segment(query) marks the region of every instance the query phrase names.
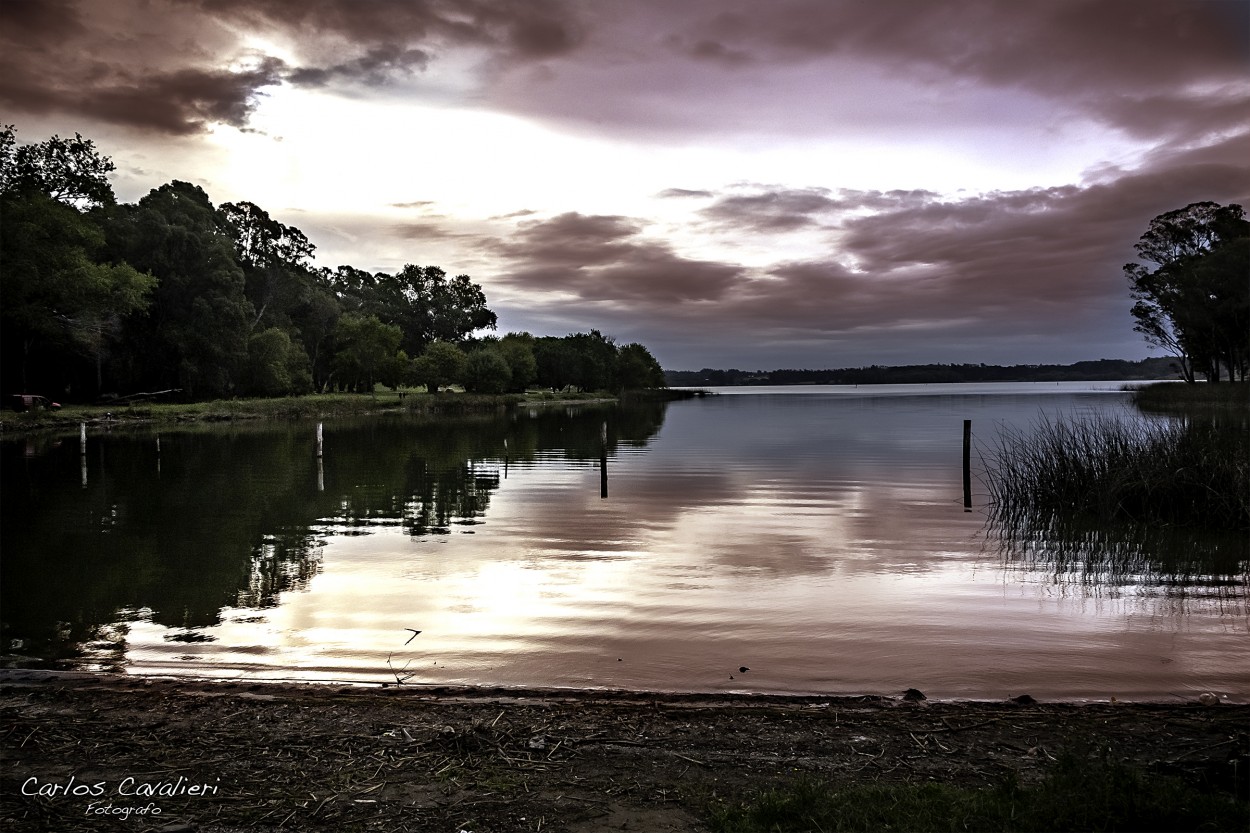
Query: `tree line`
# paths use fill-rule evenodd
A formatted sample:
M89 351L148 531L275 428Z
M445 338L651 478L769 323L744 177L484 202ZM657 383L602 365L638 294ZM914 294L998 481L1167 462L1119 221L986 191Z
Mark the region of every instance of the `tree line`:
M941 364L882 366L815 370L781 369L771 371L705 368L699 371L664 371L667 382L674 386L725 386L748 385L821 384L844 385L1003 382L1112 381L1151 380L1176 377L1180 366L1172 359L1154 358L1138 361L1104 359L1078 362L1068 365L1044 364L1033 365Z
M440 267L407 265L393 274L373 273L346 265L333 269L313 265L314 245L298 228L281 223L250 201L214 205L202 187L176 180L155 189L134 204L119 204L107 179L115 164L80 135L21 145L12 126L2 126L0 132L0 381L5 393L35 392L79 402L143 391L174 391L184 400L237 396L275 396L332 390L369 391L376 385L423 385L433 392L455 383L476 392L520 391L530 387L614 390L664 386L662 369L646 347L637 343L619 346L596 330L559 337L512 333L499 337L488 334L498 323L481 287L466 275L450 276Z

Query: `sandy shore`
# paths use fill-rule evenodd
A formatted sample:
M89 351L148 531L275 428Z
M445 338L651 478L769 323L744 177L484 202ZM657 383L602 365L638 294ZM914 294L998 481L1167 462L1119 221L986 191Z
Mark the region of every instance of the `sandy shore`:
M256 684L5 670L0 675L4 768L0 822L5 831L357 831L699 831L709 799L735 797L805 772L835 782L940 782L991 786L1013 772L1023 783L1036 778L1064 749L1103 755L1151 770L1206 781L1245 777L1250 751L1250 706L1175 702L1078 704L906 701L899 696L851 698L674 696L623 693Z

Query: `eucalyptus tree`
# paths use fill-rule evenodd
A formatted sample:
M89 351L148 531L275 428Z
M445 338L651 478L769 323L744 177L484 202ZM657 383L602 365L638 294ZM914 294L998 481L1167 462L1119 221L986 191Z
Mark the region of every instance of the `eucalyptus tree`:
M1154 269L1136 262L1123 267L1132 292L1135 327L1152 344L1168 350L1179 359L1186 381L1194 381L1196 372L1202 372L1210 382L1220 381L1223 367L1230 379L1245 378L1250 355L1250 228L1241 205L1222 206L1212 202L1199 202L1155 217L1135 247L1140 258L1154 265Z
M107 257L99 212L95 210L116 203L107 176L114 164L78 134L72 141L56 137L34 144L18 144L12 126L0 127L0 279L0 339L3 345L3 368L5 388L54 390L81 398L89 389L98 394L104 383L104 365L127 317L145 308L156 281L125 262Z
M150 313L127 331L135 383L181 389L185 398L201 398L233 394L247 357L248 340L255 312L246 295L245 276L236 259L232 233L201 187L175 180L150 192L135 205L119 205L110 211L106 225L111 248L120 257L156 277L158 282Z

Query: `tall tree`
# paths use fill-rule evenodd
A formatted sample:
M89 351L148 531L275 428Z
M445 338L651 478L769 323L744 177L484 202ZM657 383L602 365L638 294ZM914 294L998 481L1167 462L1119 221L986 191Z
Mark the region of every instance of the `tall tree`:
M18 145L13 125L0 126L0 195L36 191L58 201L82 210L116 203L114 194L106 176L116 169L111 159L99 153L92 141L77 134L72 140L55 136L38 143Z
M432 341L461 342L475 330L495 328L497 315L487 307L485 293L465 274L449 280L443 269L433 266L422 267L409 264L394 275L376 275L371 281L353 273L351 279L358 280L362 288L362 302L363 309L401 327L403 334L402 347L411 355L420 355Z
M1150 343L1168 350L1180 360L1186 380L1193 382L1198 371L1214 383L1220 380L1223 367L1230 379L1245 379L1250 357L1250 282L1246 278L1250 263L1250 226L1240 205L1221 206L1212 202L1199 202L1155 217L1135 247L1139 256L1156 268L1133 262L1123 267L1131 287L1135 328Z
M377 317L350 313L339 318L336 328L336 341L340 347L336 359L336 366L341 378L350 387L358 390L362 387L372 393L378 380L387 373L390 364L395 361L401 338L400 330L397 326L383 323Z
M106 258L98 214L83 209L115 204L114 196L106 175L115 168L111 160L99 154L92 142L78 135L71 141L54 136L40 143L19 145L12 125L0 128L0 319L3 323L3 366L6 386L37 387L64 392L75 384L76 370L85 357L94 366L89 378L80 379L74 394L102 391L105 359L127 316L144 308L156 281L123 262Z
M621 348L617 356L616 378L620 388L630 390L666 387L663 370L658 362L646 347L638 343L630 343Z
M135 205L121 205L111 210L106 224L111 248L127 261L157 277L159 283L150 315L139 326L130 330L134 383L181 389L186 398L200 398L233 394L245 359L254 311L245 294L245 277L236 260L232 236L204 190L187 182L174 181L150 192Z
M255 310L252 329L263 323L273 326L285 327L291 325L292 311L307 298L313 283L311 260L315 247L299 229L276 221L264 210L250 202L224 203L218 210L233 238L237 257L245 275L247 295Z
M92 218L37 191L0 196L0 264L0 318L2 322L6 387L18 380L25 391L36 387L61 391L73 383L72 364L84 357L94 370L77 392L81 396L88 387L98 396L104 383L104 361L127 316L146 308L156 280L125 263L109 263L103 259L104 236Z

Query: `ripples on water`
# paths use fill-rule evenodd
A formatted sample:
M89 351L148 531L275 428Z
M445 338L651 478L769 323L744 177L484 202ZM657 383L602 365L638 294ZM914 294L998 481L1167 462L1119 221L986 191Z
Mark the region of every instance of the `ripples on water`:
M1159 574L1132 547L1102 564L1050 545L1010 546L987 525L983 506L963 512L960 476L961 420L972 419L978 447L986 448L1003 426L1027 426L1045 413L1110 413L1137 420L1120 392L1002 385L860 389L732 390L721 396L642 408L564 409L449 423L390 418L326 423L324 460L316 460L312 424L185 430L160 435L127 432L91 438L84 470L75 440L3 444L5 638L12 654L35 654L136 673L514 686L571 686L660 690L891 694L913 686L939 697L1164 698L1210 690L1244 700L1250 675L1244 647L1247 627L1246 552L1233 550L1226 574Z

